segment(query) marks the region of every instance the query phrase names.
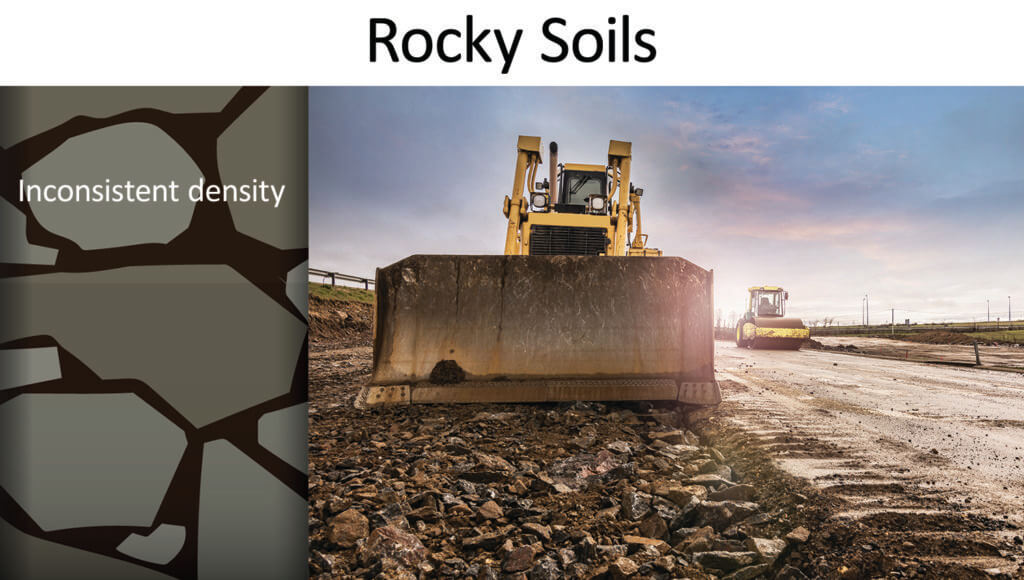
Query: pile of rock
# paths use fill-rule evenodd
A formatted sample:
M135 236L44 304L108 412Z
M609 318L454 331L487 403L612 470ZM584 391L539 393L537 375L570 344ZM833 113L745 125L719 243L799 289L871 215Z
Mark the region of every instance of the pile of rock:
M793 545L807 541L807 531L801 528L777 538L778 523L769 506L758 504L758 490L745 482L717 449L702 444L693 432L666 424L663 414L590 403L573 405L475 406L387 411L375 419L392 430L370 434L360 429L339 433L341 447L333 451L350 455L321 470L315 457L311 479L311 577L410 578L450 577L540 579L571 578L800 578L801 574L781 562Z

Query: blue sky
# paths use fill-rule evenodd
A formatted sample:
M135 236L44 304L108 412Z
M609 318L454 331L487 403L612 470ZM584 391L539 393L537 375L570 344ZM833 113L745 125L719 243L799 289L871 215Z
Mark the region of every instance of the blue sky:
M310 266L371 277L374 269L415 253L502 253L505 222L500 201L511 190L517 134L536 135L559 142L561 162L605 163L608 139L633 141L632 182L645 189L642 209L649 245L715 270L716 304L726 318L742 309L748 285L779 284L791 291L790 313L812 321L832 316L843 322L860 323L862 296L869 294L873 323L887 321L894 307L897 320L985 320L987 299L991 300L992 318L1006 318L1007 296L1013 296L1015 319L1024 313L1024 88L593 88L579 87L313 88L310 92Z

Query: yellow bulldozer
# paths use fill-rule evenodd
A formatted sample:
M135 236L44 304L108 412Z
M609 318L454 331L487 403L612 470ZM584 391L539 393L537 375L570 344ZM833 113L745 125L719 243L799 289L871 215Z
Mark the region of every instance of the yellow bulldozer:
M742 348L793 350L798 350L811 333L799 318L785 318L785 309L789 293L779 286L757 286L748 288L749 296L747 311L737 323L736 334L736 345Z
M508 219L504 255L414 255L377 271L372 376L356 402L360 406L419 403L668 400L697 405L719 404L721 394L714 376L712 314L713 272L647 247L647 235L641 231L640 200L644 192L630 183L631 142L611 140L606 164L558 164L558 145L550 143L549 176L537 183L542 158L540 137L518 137L512 193L504 198L502 214Z

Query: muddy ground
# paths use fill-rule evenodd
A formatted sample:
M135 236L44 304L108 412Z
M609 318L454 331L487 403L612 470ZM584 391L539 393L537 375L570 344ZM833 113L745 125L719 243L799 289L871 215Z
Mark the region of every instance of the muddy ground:
M902 340L872 337L829 337L815 336L812 341L811 348L817 343L828 350L843 350L850 352L882 357L937 364L964 365L975 365L977 361L972 341L956 344L913 342ZM979 345L978 350L982 367L1024 370L1024 347L1016 345L989 345ZM962 339L965 336L946 332Z
M367 305L318 305L321 321L332 316L348 325L344 331L313 332L310 351L310 577L335 578L564 578L874 578L1021 578L1020 524L988 513L941 509L933 515L887 510L852 519L861 497L883 497L898 503L906 495L932 500L927 493L882 479L861 480L834 469L826 486L812 473L801 473L785 463L795 449L808 456L836 454L837 443L809 436L787 422L783 408L781 434L753 423L743 403L765 388L720 354L733 371L723 382L726 402L713 416L688 415L675 407L644 404L562 404L419 406L359 411L351 403L368 377L372 359ZM947 557L977 553L979 560Z

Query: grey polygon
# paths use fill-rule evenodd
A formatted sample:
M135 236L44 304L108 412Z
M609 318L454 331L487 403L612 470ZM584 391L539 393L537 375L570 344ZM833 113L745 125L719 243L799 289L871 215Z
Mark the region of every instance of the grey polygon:
M238 231L281 249L305 248L308 244L307 152L308 144L307 92L305 88L287 87L275 87L269 89L225 131L218 141L218 158L222 179L225 184L251 184L253 179L262 180L277 185L286 184L285 193L280 205L275 208L273 203L230 202L232 218Z
M56 249L29 244L26 237L27 219L25 215L5 199L0 198L0 263L50 265L54 265L58 253Z
M0 578L9 579L56 580L170 580L172 577L132 563L42 539L24 533L0 518L0 544L3 548L4 557L0 562Z
M239 89L231 87L117 87L113 89L105 87L19 87L3 89L0 93L0 113L7 113L0 120L0 146L9 147L18 142L58 126L72 118L80 115L103 118L139 108L153 108L172 113L204 113L220 111Z
M179 185L179 202L100 203L83 201L65 203L59 202L33 201L30 205L39 222L51 232L70 239L86 250L148 243L167 243L186 229L192 217L194 203L189 201L187 194L188 187L198 182L201 174L194 162L180 146L158 127L144 123L129 123L89 132L70 139L30 168L22 175L25 184L44 185L103 185L109 178L112 184L124 183L128 180L135 184L169 184L172 180Z
M0 279L0 296L18 296L31 291L32 299L24 301L18 315L0 326L0 342L36 335L50 335L103 379L138 379L152 388L197 428L288 392L306 333L305 321L295 317L230 267L219 265L186 266L141 266L86 273L61 273Z
M110 394L21 394L0 406L0 423L5 427L0 445L6 458L0 474L0 484L44 531L100 526L151 526L186 446L185 433L133 393Z
M308 269L309 263L308 260L288 272L286 280L286 292L289 298L292 302L308 320L308 296L309 292L308 277Z
M61 373L58 348L54 347L42 347L38 348L28 348L0 350L0 390L9 389L54 380L61 378Z
M132 533L116 548L119 552L137 559L157 564L167 564L179 553L184 545L186 537L186 530L183 526L166 524L162 524L148 535Z
M258 427L259 444L304 473L308 472L308 459L307 455L308 447L308 405L305 403L264 414L259 420Z
M203 457L198 540L198 576L200 580L219 580L225 578L244 578L248 580L288 580L308 577L307 562L307 502L224 439L205 444Z

